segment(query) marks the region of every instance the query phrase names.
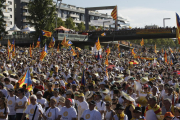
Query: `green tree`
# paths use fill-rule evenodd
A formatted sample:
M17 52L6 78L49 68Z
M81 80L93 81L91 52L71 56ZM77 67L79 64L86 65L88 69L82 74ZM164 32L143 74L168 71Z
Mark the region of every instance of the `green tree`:
M0 40L2 36L3 38L3 35L6 35L8 33L5 31L6 21L4 21L4 15L2 11L2 9L0 9ZM0 8L3 8L3 3L6 1L4 0L0 0Z
M33 0L29 2L28 6L28 10L30 14L29 18L27 18L31 21L31 25L35 26L36 32L35 34L37 39L40 34L41 38L42 38L42 31L40 30L44 30L53 32L55 27L56 11L56 7L57 6L53 5L53 0ZM44 43L46 42L46 38L44 36L43 38L45 38L43 42Z
M57 27L60 27L61 26L65 27L65 22L60 18L58 18L57 21Z
M75 27L74 29L76 32L79 31L78 27Z
M89 26L89 30L96 30L96 27L94 26Z
M99 26L98 29L103 30L103 27L101 26Z
M75 25L75 23L74 23L72 18L70 17L66 19L65 24L68 29L74 29Z
M85 30L85 26L83 22L82 22L78 24L78 27L79 31L84 31Z

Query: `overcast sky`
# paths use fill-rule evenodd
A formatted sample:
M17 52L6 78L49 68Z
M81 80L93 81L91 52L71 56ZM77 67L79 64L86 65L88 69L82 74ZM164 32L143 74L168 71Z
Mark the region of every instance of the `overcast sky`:
M118 15L123 16L121 17L127 18L130 22L130 26L135 27L143 27L146 25L154 25L163 26L163 18L172 18L169 20L165 20L166 26L172 26L170 27L176 26L176 19L175 15L176 11L180 16L180 0L62 0L63 3L74 5L78 7L93 7L106 6L110 6L117 5L118 7ZM110 14L112 10L106 10L104 11L98 11L103 13L105 13L103 12Z

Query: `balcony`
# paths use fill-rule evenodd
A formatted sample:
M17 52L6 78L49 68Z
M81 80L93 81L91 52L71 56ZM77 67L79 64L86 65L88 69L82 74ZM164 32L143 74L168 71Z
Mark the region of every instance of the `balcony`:
M4 20L6 21L10 21L10 17L8 16L4 16Z
M4 5L2 6L9 6L10 4L6 2L2 4Z
M30 13L26 12L22 14L24 15L22 16L30 16Z
M5 27L8 27L12 24L9 23L4 24L7 26Z
M70 17L79 18L79 15L74 14L70 14Z
M76 20L73 20L74 23L80 23L85 21Z
M28 9L28 6L24 5L26 6L23 6L23 9Z
M11 12L7 9L2 9L2 12L4 13L8 13Z

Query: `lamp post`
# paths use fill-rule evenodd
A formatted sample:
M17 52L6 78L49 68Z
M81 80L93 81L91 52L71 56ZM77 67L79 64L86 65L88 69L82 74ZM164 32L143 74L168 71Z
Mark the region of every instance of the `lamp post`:
M103 24L103 29L105 29L104 26L105 23L109 23L111 21L104 21Z
M57 0L56 7L58 3L58 1L60 1L60 2L57 13L56 20L56 29L57 27L57 23L58 13L60 10L60 8L62 0L58 0Z
M172 18L163 18L163 26L165 29L165 20L168 20Z

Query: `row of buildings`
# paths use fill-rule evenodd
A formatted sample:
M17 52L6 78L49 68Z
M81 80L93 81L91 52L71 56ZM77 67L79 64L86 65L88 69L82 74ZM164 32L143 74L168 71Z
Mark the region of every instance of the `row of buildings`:
M4 19L6 22L6 30L8 30L11 28L16 24L18 28L22 29L28 27L33 27L27 19L30 15L28 11L28 3L31 1L29 0L6 0L6 2L2 4L4 5L2 9L4 14ZM75 5L70 5L63 3L58 3L54 2L54 5L56 5L57 12L59 17L64 21L69 17L73 18L74 22L76 26L80 23L83 22L85 23L85 8L79 7L73 6ZM102 26L102 22L105 20L107 20L111 21L104 27L109 27L110 23L113 26L112 24L112 17L106 13L100 13L97 11L89 11L89 16L90 14L89 21L89 25L99 27L97 26ZM118 17L118 26L121 27L128 27L129 25L129 21L119 16Z

